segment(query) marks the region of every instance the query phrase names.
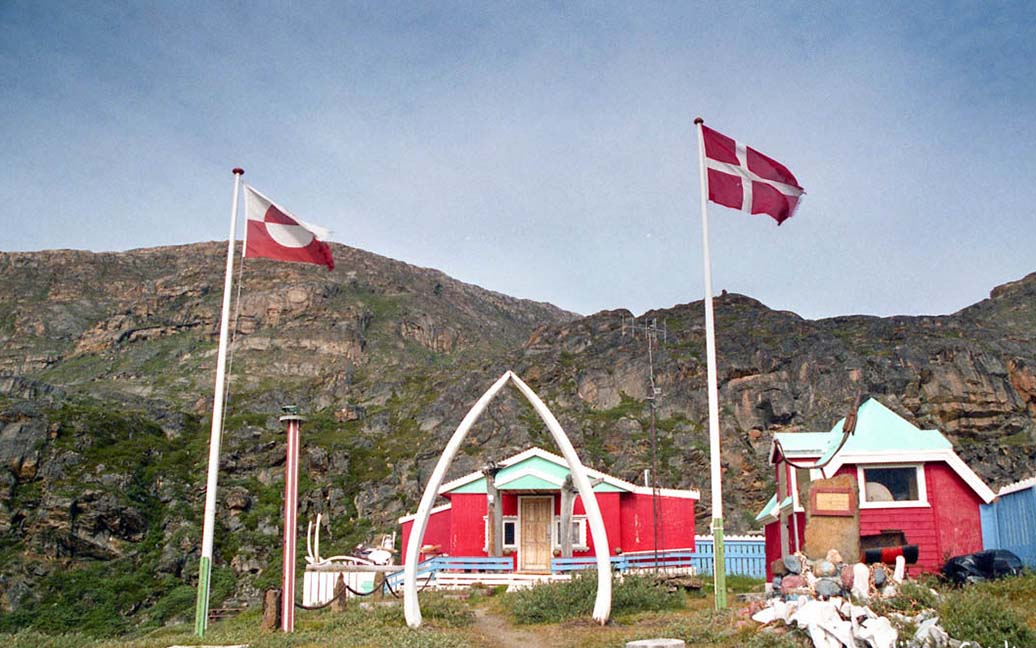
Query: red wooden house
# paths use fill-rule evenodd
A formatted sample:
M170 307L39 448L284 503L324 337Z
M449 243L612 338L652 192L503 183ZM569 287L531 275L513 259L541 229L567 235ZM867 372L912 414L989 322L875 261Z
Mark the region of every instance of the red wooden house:
M552 558L561 555L562 490L570 470L562 457L534 447L500 462L492 483L499 495L503 517L502 544L504 555L512 558L515 572L550 573ZM588 468L607 534L610 555L638 552L673 550L694 551L695 506L700 496L697 490L658 489L658 498L654 498L652 488L640 486ZM489 555L488 536L487 495L490 487L486 475L479 470L444 484L438 493L447 502L433 509L422 544L438 547L438 551L451 556L484 557ZM581 498L575 494L571 521L572 557L594 556L594 547ZM403 547L407 545L415 516L401 517Z
M855 431L840 450L844 417L827 433L776 433L768 457L775 470L776 492L756 518L765 525L768 571L771 561L798 550L804 543L806 493L810 480L851 474L857 482L861 546L886 546L902 542L919 546L918 562L910 568L910 574L938 571L948 557L983 550L980 505L992 501L995 493L954 453L951 442L937 430L921 430L872 398L858 407ZM807 468L829 461L821 470ZM781 529L781 519L785 520L784 534Z

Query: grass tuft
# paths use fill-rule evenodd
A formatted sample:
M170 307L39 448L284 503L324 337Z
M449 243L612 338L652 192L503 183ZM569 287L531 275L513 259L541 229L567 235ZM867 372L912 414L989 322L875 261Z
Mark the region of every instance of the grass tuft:
M503 604L516 623L523 624L560 622L567 620L591 616L597 589L596 573L576 574L572 580L535 586L531 589L515 592L506 596ZM670 592L656 585L650 577L628 576L621 581L615 581L613 586L612 609L613 617L640 612L678 609L684 606L684 595L679 592Z

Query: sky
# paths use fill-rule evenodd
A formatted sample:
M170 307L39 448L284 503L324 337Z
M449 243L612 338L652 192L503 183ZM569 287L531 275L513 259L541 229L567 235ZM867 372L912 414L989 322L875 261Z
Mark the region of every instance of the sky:
M448 274L492 290L586 314L624 307L636 313L701 299L704 295L698 149L693 117L786 164L808 192L795 216L779 227L769 218L709 205L713 285L810 318L855 314L949 314L988 296L990 288L1036 271L1036 8L1032 2L795 3L529 2L61 2L0 0L0 251L70 248L107 251L227 239L235 166L247 170L243 179L299 217L334 230L333 240Z

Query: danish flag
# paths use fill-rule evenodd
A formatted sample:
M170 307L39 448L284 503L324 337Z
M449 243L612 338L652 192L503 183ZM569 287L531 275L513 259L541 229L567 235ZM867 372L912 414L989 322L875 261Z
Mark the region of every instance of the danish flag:
M707 169L708 199L716 203L752 214L767 214L776 220L778 225L793 215L801 197L805 192L795 177L784 165L748 146L716 131L699 122L704 146L704 163Z
M326 266L330 272L335 267L330 248L322 239L330 238L331 232L324 228L304 222L278 206L253 188L245 185L246 227L244 257L257 257L285 261L311 263Z

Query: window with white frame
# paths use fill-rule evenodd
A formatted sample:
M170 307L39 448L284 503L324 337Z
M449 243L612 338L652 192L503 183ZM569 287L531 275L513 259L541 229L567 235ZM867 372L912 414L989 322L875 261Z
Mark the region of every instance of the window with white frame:
M518 518L515 516L503 516L503 540L500 548L507 550L518 550L517 527ZM489 552L488 542L489 534L489 520L487 516L483 516L484 524L484 534L485 542L483 550Z
M587 518L584 516L573 516L571 520L571 539L574 551L585 551L588 549L587 540ZM561 549L561 517L555 515L552 534L552 545L553 549Z
M888 506L927 505L927 499L923 467L919 465L874 465L857 467L861 493L861 505L865 507Z

